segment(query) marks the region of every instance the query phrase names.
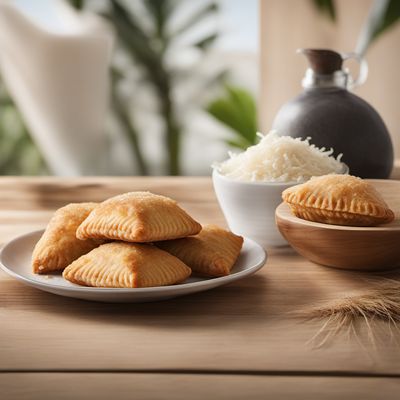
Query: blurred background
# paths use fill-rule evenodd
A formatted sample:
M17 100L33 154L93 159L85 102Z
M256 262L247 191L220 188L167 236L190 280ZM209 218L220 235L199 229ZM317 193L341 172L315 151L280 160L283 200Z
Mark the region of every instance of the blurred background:
M396 156L400 154L400 116L398 103L400 59L400 0L129 0L71 0L0 0L0 175L209 175L211 162L225 159L228 151L239 151L256 142L256 130L268 131L279 107L301 91L301 80L306 68L306 61L294 52L301 47L323 47L345 52L357 50L365 56L369 65L368 81L355 92L372 104L385 120L393 139ZM348 64L354 75L358 73L356 64Z

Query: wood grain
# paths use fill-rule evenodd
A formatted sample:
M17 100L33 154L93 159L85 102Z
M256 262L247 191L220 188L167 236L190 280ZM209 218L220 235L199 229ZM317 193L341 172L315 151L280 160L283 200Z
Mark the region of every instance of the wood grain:
M27 399L32 400L52 399L63 400L86 398L95 398L99 400L114 398L119 400L130 399L152 400L156 399L193 400L215 399L224 400L262 399L309 400L359 399L368 400L383 399L387 400L398 399L398 394L400 390L400 380L385 378L319 377L252 376L232 375L154 374L120 373L116 374L76 373L39 373L33 374L9 373L0 375L0 386L3 398L17 400Z
M400 182L385 180L370 180L395 214L395 221L375 227L355 227L324 224L305 220L297 217L292 214L287 204L281 204L276 211L276 221L280 231L292 246L302 255L310 260L323 265L339 268L369 271L380 271L400 268Z
M364 328L360 326L360 338L342 336L318 350L307 343L321 325L297 320L290 314L303 307L346 294L350 291L370 285L362 274L321 267L306 260L289 248L281 248L270 252L267 264L257 275L215 290L164 302L141 304L99 304L60 297L29 288L0 272L0 371L7 371L122 371L126 370L157 371L228 371L252 373L278 372L337 373L400 374L397 342L400 336L384 324L377 325L377 342L373 348L363 335ZM30 178L2 178L0 182L0 239L4 242L14 235L45 226L54 209L71 201L97 201L118 193L135 190L149 190L173 197L200 222L224 224L223 217L216 202L210 178L84 178L80 179Z

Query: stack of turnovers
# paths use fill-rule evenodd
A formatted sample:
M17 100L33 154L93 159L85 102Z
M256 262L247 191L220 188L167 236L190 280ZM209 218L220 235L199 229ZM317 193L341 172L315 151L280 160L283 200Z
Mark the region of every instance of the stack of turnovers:
M63 278L77 284L87 286L119 288L129 288L163 286L182 282L193 273L211 277L223 276L229 274L240 252L243 242L243 238L214 225L207 225L203 227L190 216L172 199L147 192L130 192L113 197L99 204L93 203L70 204L58 210L50 221L43 235L33 251L32 262L34 273L45 274L56 271L63 271Z

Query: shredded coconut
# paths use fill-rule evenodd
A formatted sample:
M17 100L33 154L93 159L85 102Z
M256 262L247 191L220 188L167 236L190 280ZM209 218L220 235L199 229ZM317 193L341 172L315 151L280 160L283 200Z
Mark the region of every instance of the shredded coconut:
M237 154L229 152L229 159L220 163L215 163L211 166L224 176L240 181L263 182L305 182L313 176L319 176L332 173L344 173L345 166L341 161L342 153L336 158L332 156L333 149L318 148L310 142L311 137L304 140L300 138L293 138L289 136L279 136L275 131L271 131L268 135L257 134L261 139L259 143L246 149L244 152Z

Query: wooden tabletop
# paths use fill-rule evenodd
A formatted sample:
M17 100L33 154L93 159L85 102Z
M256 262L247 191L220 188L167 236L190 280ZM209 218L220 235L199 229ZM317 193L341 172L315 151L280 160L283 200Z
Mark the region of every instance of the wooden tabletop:
M60 297L28 287L0 272L0 392L6 398L77 398L82 392L95 399L123 398L157 399L218 398L236 399L251 398L320 399L343 398L344 393L355 399L398 398L400 390L400 334L384 324L376 324L376 340L374 346L363 334L364 328L360 325L360 337L341 335L319 348L308 343L321 326L319 322L306 322L293 317L293 312L318 302L339 297L343 293L365 286L365 275L321 267L304 259L289 248L270 250L267 264L255 275L214 290L163 302L136 304L105 304ZM55 209L70 202L99 201L116 194L128 191L147 190L175 198L190 213L201 222L225 225L209 178L10 178L0 178L0 242L4 243L17 235L44 227Z

